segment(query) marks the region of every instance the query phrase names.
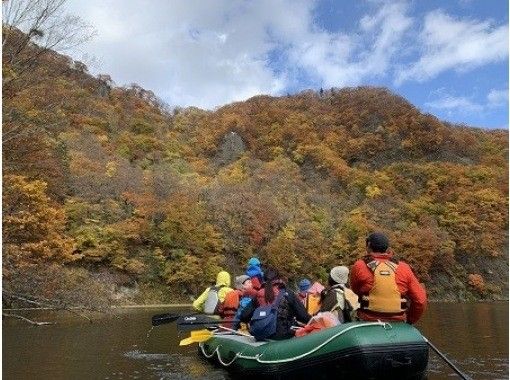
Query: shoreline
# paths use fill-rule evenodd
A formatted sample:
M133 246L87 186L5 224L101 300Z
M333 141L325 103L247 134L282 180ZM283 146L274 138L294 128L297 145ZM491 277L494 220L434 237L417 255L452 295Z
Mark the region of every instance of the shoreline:
M110 309L132 309L155 308L181 308L192 307L192 303L188 304L183 303L181 304L150 304L128 305L115 305L110 307ZM24 311L39 310L43 310L62 311L51 307L39 307L37 308L2 308L3 311ZM83 310L83 307L69 307L69 309L74 310Z
M125 305L115 305L110 307L110 309L134 309L167 308L191 308L193 304L189 303L173 303L171 304L147 304ZM498 300L487 300L465 301L434 300L429 300L428 303L488 303L509 302L509 299L500 299ZM54 308L43 307L39 308L2 308L3 311L20 311L43 310L48 310L59 311ZM77 309L83 309L80 307L71 307L70 310Z
M119 308L157 308L168 307L173 308L188 307L192 307L192 303L179 303L177 304L146 304L126 305L116 305L111 307L112 309Z

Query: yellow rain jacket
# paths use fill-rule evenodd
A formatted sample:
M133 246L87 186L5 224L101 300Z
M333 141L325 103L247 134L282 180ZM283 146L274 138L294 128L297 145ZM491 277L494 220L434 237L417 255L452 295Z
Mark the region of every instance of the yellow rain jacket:
M218 273L216 281L216 287L222 286L218 291L218 297L220 302L223 302L227 293L233 290L230 286L231 284L231 277L229 273L225 271L222 271ZM210 288L209 286L193 303L193 307L197 310L203 312L204 304L207 298Z

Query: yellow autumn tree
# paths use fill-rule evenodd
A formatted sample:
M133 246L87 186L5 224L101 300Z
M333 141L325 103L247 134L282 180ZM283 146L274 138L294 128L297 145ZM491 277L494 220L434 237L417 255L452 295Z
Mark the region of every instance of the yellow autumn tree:
M3 182L3 230L2 234L3 242L4 275L8 276L11 271L21 268L26 265L32 265L44 261L52 260L64 263L72 261L77 258L72 252L72 240L65 235L65 224L66 220L64 212L60 207L52 203L46 193L47 183L38 180L32 181L23 176L11 175L4 175Z

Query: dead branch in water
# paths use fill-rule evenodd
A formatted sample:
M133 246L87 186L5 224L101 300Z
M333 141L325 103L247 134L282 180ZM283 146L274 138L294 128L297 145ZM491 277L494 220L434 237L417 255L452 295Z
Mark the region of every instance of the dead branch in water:
M3 295L12 299L15 299L30 304L52 310L64 310L79 316L86 319L91 323L93 322L88 316L78 312L73 308L66 305L58 301L51 300L43 297L37 297L19 294L11 293L4 290ZM96 312L101 310L89 308L83 307L79 307L78 310L96 311ZM22 317L19 319L27 319Z
M20 315L15 314L5 313L3 311L2 315L5 317L9 317L19 319L24 321L30 324L38 326L47 325L52 325L56 323L52 322L40 322L34 321Z

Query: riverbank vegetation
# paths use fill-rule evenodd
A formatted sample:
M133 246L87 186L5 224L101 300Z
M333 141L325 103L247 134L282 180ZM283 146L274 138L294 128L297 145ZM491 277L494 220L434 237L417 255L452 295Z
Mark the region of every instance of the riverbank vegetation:
M220 267L239 275L249 257L256 254L265 263L278 267L291 282L305 275L324 281L331 266L352 263L364 253L365 235L376 229L389 235L396 255L410 263L435 299L506 299L508 295L508 132L452 125L422 112L401 97L383 88L363 87L309 91L281 97L259 96L210 111L194 108L170 109L151 92L135 84L117 87L108 75L91 75L84 64L50 50L40 51L32 36L3 28L9 36L3 50L3 305L19 305L21 296L36 300L51 299L94 307L116 303L148 303L188 301L213 280ZM28 39L21 53L33 58L28 69L21 60L8 60L21 39Z

